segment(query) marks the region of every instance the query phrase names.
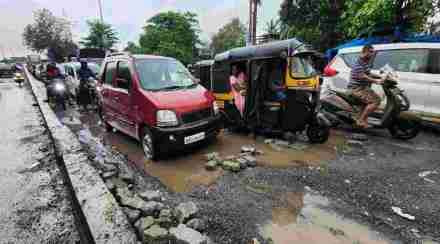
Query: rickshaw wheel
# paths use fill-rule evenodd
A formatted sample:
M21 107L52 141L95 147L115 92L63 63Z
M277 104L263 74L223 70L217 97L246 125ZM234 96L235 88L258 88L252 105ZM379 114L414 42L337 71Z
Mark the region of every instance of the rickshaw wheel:
M307 129L307 135L311 143L317 144L321 144L325 143L328 139L330 135L330 128L326 126L316 125L310 125Z

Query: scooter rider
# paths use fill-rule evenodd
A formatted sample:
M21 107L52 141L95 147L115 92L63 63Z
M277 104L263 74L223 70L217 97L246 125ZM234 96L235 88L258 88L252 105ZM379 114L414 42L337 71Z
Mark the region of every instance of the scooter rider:
M356 122L359 127L366 128L368 127L368 115L377 110L381 102L381 97L372 90L371 86L373 83L378 84L382 84L386 79L370 73L371 69L375 56L375 51L372 45L365 45L363 48L359 58L352 68L350 76L350 81L348 85L348 89L351 90L352 95L357 98L361 100L366 105L360 116Z
M78 76L80 81L79 90L79 104L83 106L84 110L86 110L88 105L91 103L91 99L88 87L89 78L91 78L91 77L96 79L95 75L92 70L88 67L88 64L86 59L80 59L81 67L78 72Z

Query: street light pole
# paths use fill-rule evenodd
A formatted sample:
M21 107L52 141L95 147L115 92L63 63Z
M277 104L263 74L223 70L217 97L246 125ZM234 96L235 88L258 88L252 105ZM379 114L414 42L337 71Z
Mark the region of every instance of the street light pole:
M103 16L102 4L102 0L97 0L98 2L99 11L100 19L101 23L105 22L104 21Z

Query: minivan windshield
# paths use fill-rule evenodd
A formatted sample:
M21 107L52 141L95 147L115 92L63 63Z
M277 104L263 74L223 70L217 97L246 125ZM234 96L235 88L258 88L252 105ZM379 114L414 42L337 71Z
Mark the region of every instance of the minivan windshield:
M143 60L136 60L136 68L139 75L141 85L143 89L153 91L164 90L181 89L190 87L196 84L194 81L192 76L189 72L180 62L172 60L150 60L147 59Z
M292 78L296 79L307 78L316 75L316 72L312 65L312 61L311 61L310 57L303 57L295 56L291 58L290 66L290 70Z

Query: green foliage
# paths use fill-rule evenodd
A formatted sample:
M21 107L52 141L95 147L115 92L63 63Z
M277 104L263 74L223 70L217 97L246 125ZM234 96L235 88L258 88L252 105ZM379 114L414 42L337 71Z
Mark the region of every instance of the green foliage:
M351 39L357 37L361 34L371 34L373 30L380 28L384 29L402 26L404 30L411 31L424 31L427 27L428 19L437 13L440 5L440 1L436 0L358 0L354 1L346 0L284 0L282 4L279 12L281 24L281 34L282 38L287 38L296 37L314 46L318 49L322 51L335 46L346 39Z
M181 13L169 11L170 12L161 13L149 19L140 38L140 49L143 53L152 54L176 58L177 59L186 64L192 63L197 55L197 47L200 43L198 35L200 31L196 14L188 12L184 13Z
M348 37L356 37L362 32L371 33L378 28L391 28L397 26L401 26L407 31L416 31L414 32L424 31L429 17L434 16L438 9L439 5L439 1L435 0L397 0L393 1L387 0L365 0L361 1L347 1L347 10L343 17Z
M340 17L344 10L346 0L299 0L295 1L289 0L284 0L279 11L281 26L281 37L284 39L294 37L313 45L316 49L323 50L335 46L340 40L344 39Z
M119 40L117 32L113 29L111 25L102 22L98 20L88 20L87 24L89 28L89 32L88 36L83 39L80 44L87 48L96 48L106 50L111 49Z
M280 25L280 21L275 19L271 19L270 21L266 23L266 26L265 31L268 33L266 34L277 35L280 33L280 28L279 30Z
M132 42L128 42L126 48L123 50L129 52L132 54L141 54L142 52L141 47L136 44L137 43Z
M47 9L40 9L34 12L34 23L27 25L24 30L23 35L24 44L30 49L39 53L43 52L45 50L50 49L54 51L55 57L58 60L63 60L63 58L74 52L77 46L72 40L71 28L71 24L65 20L55 16Z
M212 39L211 48L215 54L223 52L229 50L233 48L245 46L246 40L246 29L244 25L240 21L238 18L234 18L229 23L224 26L214 35Z

